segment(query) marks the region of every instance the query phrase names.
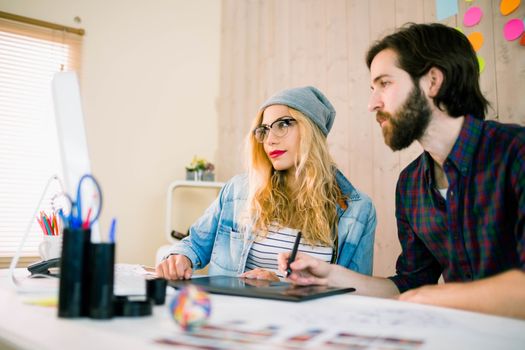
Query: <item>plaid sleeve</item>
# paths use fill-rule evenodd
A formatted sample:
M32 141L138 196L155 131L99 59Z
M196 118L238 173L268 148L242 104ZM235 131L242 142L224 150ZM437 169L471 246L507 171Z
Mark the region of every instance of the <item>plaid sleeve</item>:
M396 214L398 234L402 250L396 264L396 275L389 277L396 285L401 293L407 290L419 287L428 284L436 284L442 271L441 266L428 249L415 233L410 225L406 213L411 210L418 210L410 206L410 202L407 197L407 192L405 188L408 181L403 180L401 175L397 185L396 194Z
M521 270L525 271L525 161L524 163L525 155L525 133L521 132L519 137L515 140L517 144L517 156L516 156L512 166L512 186L515 192L517 205L517 218L515 231L516 233L517 251L520 261L520 266Z

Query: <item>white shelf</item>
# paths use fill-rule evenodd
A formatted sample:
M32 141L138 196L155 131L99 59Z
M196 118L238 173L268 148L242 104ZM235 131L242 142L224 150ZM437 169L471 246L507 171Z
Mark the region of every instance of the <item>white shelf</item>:
M173 197L173 193L176 189L181 188L201 188L220 189L224 186L223 182L197 181L181 180L176 180L169 184L167 192L166 207L166 222L165 231L166 237L169 242L174 242L172 235L171 237L172 225L172 219Z

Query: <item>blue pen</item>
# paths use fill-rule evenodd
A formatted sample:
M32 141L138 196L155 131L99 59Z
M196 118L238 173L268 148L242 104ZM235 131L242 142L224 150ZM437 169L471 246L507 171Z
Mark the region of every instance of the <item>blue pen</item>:
M116 218L113 218L111 224L109 234L109 240L112 244L113 243L115 242L115 238L116 222Z
M65 229L66 228L73 228L72 226L71 215L69 214L66 219L66 217L62 209L59 209L59 215L63 223Z

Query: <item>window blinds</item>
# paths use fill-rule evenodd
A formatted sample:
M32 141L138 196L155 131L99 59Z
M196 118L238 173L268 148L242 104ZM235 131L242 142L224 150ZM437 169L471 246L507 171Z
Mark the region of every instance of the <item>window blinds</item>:
M13 256L31 219L31 230L21 256L36 256L38 245L42 239L43 233L35 218L31 217L46 184L52 175L62 173L53 108L51 90L51 81L53 74L59 71L79 70L82 36L62 31L0 18L0 258ZM58 184L54 183L48 191L40 209L50 211L52 198L59 190Z

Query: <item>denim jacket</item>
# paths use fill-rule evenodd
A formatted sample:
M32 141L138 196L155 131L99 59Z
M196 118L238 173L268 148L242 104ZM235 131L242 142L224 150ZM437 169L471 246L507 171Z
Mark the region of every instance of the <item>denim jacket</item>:
M190 235L172 246L169 251L169 255L176 254L186 255L191 261L194 270L203 268L209 264L208 275L230 275L234 276L244 272L247 257L255 238L255 234L248 228L242 232L239 217L243 214L247 198L248 184L247 174L234 176L221 190L219 195L205 212L190 228ZM373 266L373 251L376 222L375 209L369 197L355 189L342 173L337 171L336 180L343 194L347 199L347 207L344 211L337 205L338 220L338 253L336 263L345 267L364 274L371 275Z

